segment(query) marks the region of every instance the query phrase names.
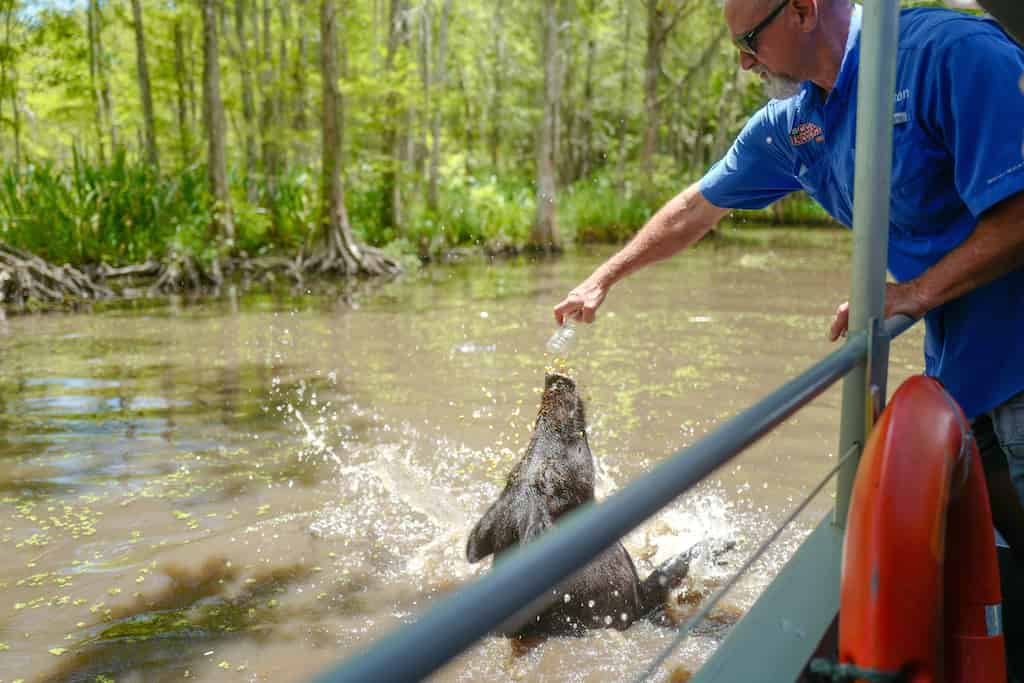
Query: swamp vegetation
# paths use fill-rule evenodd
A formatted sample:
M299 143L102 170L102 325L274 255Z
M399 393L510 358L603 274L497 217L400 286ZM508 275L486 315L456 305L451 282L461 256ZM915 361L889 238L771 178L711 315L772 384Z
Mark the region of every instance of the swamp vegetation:
M95 0L66 4L1 0L0 13L0 298L7 305L107 296L111 293L217 289L226 277L301 282L312 274L381 274L467 250L500 255L530 249L552 252L572 242L617 242L628 238L656 208L716 160L761 98L757 81L740 72L714 0L556 0L522 4L412 0L211 0L180 4ZM802 196L773 208L740 219L814 224L828 219ZM45 275L25 254L59 265Z

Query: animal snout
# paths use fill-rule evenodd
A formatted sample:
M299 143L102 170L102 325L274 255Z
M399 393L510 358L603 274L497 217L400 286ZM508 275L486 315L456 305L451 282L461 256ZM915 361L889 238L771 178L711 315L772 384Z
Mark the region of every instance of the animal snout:
M568 375L558 372L551 372L546 374L545 379L545 391L554 388L575 392L576 388L575 382Z

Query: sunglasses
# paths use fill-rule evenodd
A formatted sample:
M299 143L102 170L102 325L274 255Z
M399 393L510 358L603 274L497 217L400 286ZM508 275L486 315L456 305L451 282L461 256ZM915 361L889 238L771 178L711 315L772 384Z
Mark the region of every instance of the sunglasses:
M782 11L789 4L789 0L786 0L777 7L763 20L748 32L733 37L733 42L740 51L752 55L756 55L756 41L758 34L764 30Z

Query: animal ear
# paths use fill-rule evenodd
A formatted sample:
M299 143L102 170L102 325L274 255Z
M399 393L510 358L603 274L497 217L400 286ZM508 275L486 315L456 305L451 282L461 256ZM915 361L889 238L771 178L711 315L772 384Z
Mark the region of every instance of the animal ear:
M497 509L504 499L499 499L485 514L478 522L471 532L467 542L466 551L467 560L471 563L476 563L495 552L494 541L494 527L497 514Z

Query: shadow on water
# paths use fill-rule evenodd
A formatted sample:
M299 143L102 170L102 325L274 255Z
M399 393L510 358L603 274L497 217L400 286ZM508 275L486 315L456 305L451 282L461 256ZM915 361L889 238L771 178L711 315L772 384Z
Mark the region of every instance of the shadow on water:
M147 601L142 612L125 616L101 627L68 648L70 656L54 671L43 680L55 683L84 683L105 676L116 677L127 672L144 668L155 673L185 675L204 656L203 651L225 639L244 637L258 642L271 637L273 625L279 618L273 596L285 590L289 583L301 580L306 572L296 571L268 577L258 585L248 585L242 595L229 599L220 596L224 583L238 578L229 563L210 561L198 575L175 575L173 590Z

